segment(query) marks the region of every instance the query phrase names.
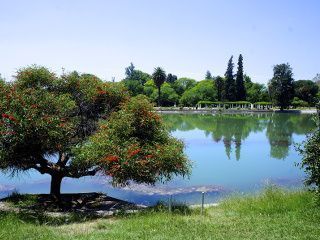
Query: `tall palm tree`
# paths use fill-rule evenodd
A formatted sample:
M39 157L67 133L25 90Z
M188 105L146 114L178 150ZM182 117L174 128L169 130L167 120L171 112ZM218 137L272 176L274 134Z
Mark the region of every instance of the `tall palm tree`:
M165 82L166 78L166 74L164 70L160 67L158 67L154 69L154 73L152 75L153 80L158 89L158 107L160 107L160 103L161 89L162 84Z

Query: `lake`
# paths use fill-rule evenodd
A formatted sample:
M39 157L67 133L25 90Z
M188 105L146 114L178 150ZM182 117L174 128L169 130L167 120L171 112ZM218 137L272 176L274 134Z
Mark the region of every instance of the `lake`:
M82 192L97 191L104 192L111 196L138 203L150 205L160 200L166 201L171 194L176 201L194 204L200 203L202 191L206 192L205 199L207 203L216 201L231 194L253 193L260 190L270 183L289 188L301 187L305 173L294 164L301 162L301 158L295 149L296 145L304 140L306 135L316 128L312 115L308 114L274 113L228 114L176 114L162 114L163 118L172 135L183 140L186 145L185 153L193 162L192 174L189 179L176 178L169 183L153 186L133 184L129 187L120 189L112 187L104 177L88 177L80 179L64 179L62 186L62 192ZM48 175L42 175L34 171L12 177L0 173L0 197L5 196L15 189L22 193L48 193L50 179Z

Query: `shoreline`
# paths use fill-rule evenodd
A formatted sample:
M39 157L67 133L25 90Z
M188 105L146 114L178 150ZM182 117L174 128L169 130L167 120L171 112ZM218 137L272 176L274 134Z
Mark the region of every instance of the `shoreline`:
M262 113L284 113L305 114L313 114L317 113L317 109L297 109L287 110L281 111L277 109L267 110L261 110L247 109L243 110L235 109L226 109L222 110L216 109L168 109L156 109L155 107L155 111L159 113L170 114L177 114L181 113L186 114L233 114L237 113L241 114Z

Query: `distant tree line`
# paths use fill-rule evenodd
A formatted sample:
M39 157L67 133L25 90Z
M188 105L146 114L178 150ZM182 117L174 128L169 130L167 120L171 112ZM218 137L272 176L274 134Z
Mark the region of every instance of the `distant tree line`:
M319 99L319 90L320 76L312 80L302 80L294 81L292 69L288 63L275 65L273 69L273 76L267 85L258 83L252 81L251 77L244 73L243 60L241 53L238 58L236 73L234 69L233 56L230 57L224 76L215 76L208 70L205 75L205 79L200 81L185 77L179 78L175 75L171 73L166 74L163 68L157 67L151 75L136 69L132 62L125 70L126 77L122 81L129 91L132 96L142 94L147 96L153 102L160 106L196 106L199 101L247 101L252 103L261 102L271 102L282 109L285 109L291 106L296 107L302 107L315 106Z

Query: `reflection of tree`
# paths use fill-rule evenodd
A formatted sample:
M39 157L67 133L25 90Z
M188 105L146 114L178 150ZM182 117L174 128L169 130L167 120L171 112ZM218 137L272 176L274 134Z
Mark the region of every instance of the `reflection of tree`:
M270 152L271 157L279 159L283 159L288 156L289 148L292 143L292 137L293 133L300 134L305 134L311 131L316 126L312 120L309 115L304 115L290 114L280 113L278 114L273 114L268 123L267 128L267 137L268 137L271 149Z
M218 142L222 141L225 147L226 155L230 158L233 146L234 146L236 159L240 160L241 145L243 140L247 138L251 132L261 132L265 129L267 129L267 134L271 148L271 156L280 159L284 158L288 155L289 147L292 143L292 134L306 134L314 129L315 125L309 115L287 114L272 114L262 113L260 114L219 114L215 115L203 114L164 114L163 117L169 128L172 131L178 130L183 131L187 131L197 129L203 130L206 136L211 136L214 141Z

